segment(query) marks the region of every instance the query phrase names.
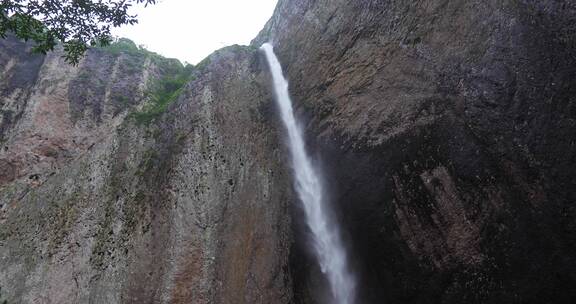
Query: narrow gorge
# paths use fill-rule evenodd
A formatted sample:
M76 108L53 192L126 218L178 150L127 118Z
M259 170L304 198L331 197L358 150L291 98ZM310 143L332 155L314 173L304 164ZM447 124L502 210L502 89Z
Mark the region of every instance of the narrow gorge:
M9 35L0 40L0 302L14 303L289 303L293 304L460 303L572 303L576 301L576 78L576 2L569 0L440 0L418 1L384 0L280 0L272 17L249 46L234 45L218 50L194 67L144 50L123 38L112 46L91 48L77 66L66 64L61 47L45 55L30 52L34 45ZM259 48L268 42L275 47L264 52Z

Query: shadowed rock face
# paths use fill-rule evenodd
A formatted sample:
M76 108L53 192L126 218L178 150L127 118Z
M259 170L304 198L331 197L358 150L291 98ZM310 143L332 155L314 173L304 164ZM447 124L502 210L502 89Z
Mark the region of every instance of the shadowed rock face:
M322 157L333 187L333 195L348 229L350 242L364 290L362 303L447 303L568 302L575 300L574 285L576 226L574 200L576 196L574 173L576 122L576 39L575 35L576 5L569 1L281 1L274 16L254 42L272 41L291 82L291 89L302 115L307 116L311 143ZM314 271L302 266L300 278L316 281ZM301 283L295 290L308 289L312 283Z
M275 14L250 47L228 47L212 55L163 114L149 124L137 124L128 114L141 108L154 81L173 72L169 64L130 54L92 50L78 67L65 65L57 52L42 57L23 51L30 46L10 38L0 41L0 281L2 296L15 303L322 303L324 283L314 260L307 252L306 233L295 201L269 84L269 75L255 47L270 39L285 69L298 114L305 119L309 145L319 157L344 228L361 288L358 303L569 303L575 299L576 207L575 144L576 128L576 8L572 1L408 1L280 0Z

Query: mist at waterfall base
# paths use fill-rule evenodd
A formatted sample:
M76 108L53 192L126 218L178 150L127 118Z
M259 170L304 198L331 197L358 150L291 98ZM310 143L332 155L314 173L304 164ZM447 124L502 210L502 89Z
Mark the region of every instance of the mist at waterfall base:
M295 188L304 210L306 224L310 230L314 252L322 272L326 277L330 287L332 297L335 304L353 304L355 295L356 285L355 280L349 269L347 254L342 239L338 224L330 211L330 206L326 200L326 195L320 173L313 165L310 157L307 153L303 136L298 120L295 118L288 89L288 81L284 78L281 66L271 44L265 43L261 48L265 54L271 71L276 100L279 107L282 120L286 130L293 171Z

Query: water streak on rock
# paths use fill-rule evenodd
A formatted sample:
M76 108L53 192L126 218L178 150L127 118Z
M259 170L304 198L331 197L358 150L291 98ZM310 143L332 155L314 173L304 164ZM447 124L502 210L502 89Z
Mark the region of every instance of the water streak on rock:
M262 48L266 55L272 74L276 97L281 113L282 120L286 128L289 141L289 148L292 160L296 190L303 205L307 224L312 233L314 249L322 271L326 276L329 282L334 302L338 304L352 304L354 299L355 281L348 268L346 251L343 245L337 222L331 215L329 208L327 204L320 174L314 166L306 150L301 129L294 115L291 101L288 90L288 82L284 77L280 63L275 55L271 44L265 43Z

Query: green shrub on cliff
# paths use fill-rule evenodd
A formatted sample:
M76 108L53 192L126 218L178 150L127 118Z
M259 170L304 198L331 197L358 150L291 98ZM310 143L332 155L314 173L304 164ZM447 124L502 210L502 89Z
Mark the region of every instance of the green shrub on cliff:
M149 93L149 101L141 111L131 114L137 124L141 125L144 124L148 124L164 113L170 104L177 99L177 98L181 93L186 83L192 79L192 75L193 66L189 65L183 67L181 65L176 74L167 76L157 81L152 87L152 89Z
M155 62L159 62L169 60L173 59L167 59L156 53L148 50L145 47L136 45L136 43L131 40L127 38L119 38L111 42L108 46L98 47L98 48L115 55L125 54L134 57L149 57Z
M137 46L132 40L125 38L119 38L119 39L113 42L109 45L101 48L104 50L115 54L126 53L134 55L149 52L143 48Z

